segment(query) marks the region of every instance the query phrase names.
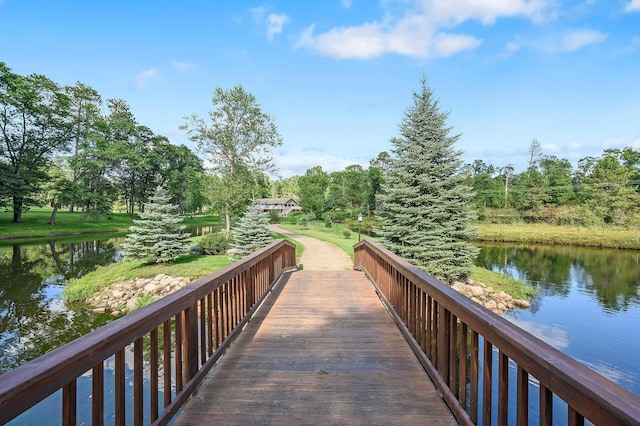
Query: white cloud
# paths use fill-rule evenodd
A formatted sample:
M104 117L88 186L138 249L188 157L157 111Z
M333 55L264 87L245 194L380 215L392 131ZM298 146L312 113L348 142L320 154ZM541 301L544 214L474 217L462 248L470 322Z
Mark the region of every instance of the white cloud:
M577 142L572 142L569 144L569 148L572 150L577 150L581 148L582 146L582 144Z
M627 12L640 12L640 0L632 0L625 8L624 10Z
M159 81L161 78L160 70L153 68L141 71L136 75L135 80L135 85L137 90L143 90L147 86L150 81Z
M341 3L342 7L346 9L349 9L352 5L352 1L350 0L342 0Z
M197 68L195 64L187 63L188 62L175 61L171 61L171 66L177 70L183 73L186 73L193 70Z
M542 144L541 147L543 151L543 152L548 153L546 152L556 153L561 151L560 147L559 147L555 144Z
M561 38L559 47L561 51L566 51L571 52L590 45L597 44L603 41L607 38L607 35L596 30L573 30L564 34Z
M551 9L552 4L551 0L414 0L401 3L408 6L397 16L388 7L381 19L363 23L359 25L332 28L318 34L314 34L315 26L311 25L302 32L294 47L313 50L325 56L341 59L351 58L368 59L388 53L392 53L421 58L445 57L463 51L477 48L483 41L471 35L454 33L451 29L466 21L476 20L486 25L493 24L498 18L518 17L537 22L543 21ZM383 1L383 7L390 4ZM394 6L398 6L398 2L393 2Z
M519 43L510 41L506 44L504 53L507 55L511 55L515 53L520 50L521 46Z
M290 22L290 18L286 15L282 14L278 14L270 13L266 19L267 25L267 38L271 41L274 35L282 33L284 25Z

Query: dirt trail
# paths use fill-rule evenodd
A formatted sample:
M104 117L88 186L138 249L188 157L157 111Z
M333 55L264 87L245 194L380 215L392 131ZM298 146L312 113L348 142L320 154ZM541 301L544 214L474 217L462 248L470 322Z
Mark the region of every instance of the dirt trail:
M348 255L342 250L333 245L314 238L293 233L293 232L282 228L276 225L269 225L270 229L297 241L304 246L304 251L300 260L304 270L344 270L353 268L353 263Z

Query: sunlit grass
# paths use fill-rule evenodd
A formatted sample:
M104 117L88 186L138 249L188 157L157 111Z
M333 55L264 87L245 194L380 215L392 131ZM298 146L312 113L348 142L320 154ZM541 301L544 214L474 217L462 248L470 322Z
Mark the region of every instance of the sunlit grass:
M528 299L536 293L535 289L525 282L497 272L491 271L485 268L475 266L471 275L471 278L477 281L481 282L494 289L495 292L503 291L508 294L517 299Z
M606 226L600 227L588 227L560 226L541 224L499 224L477 223L475 225L479 231L481 241L500 242L511 242L535 244L566 245L572 245L594 247L636 249L640 249L640 230L636 228L619 228Z
M68 235L103 233L126 233L133 223L133 219L125 213L114 213L109 217L92 218L81 212L71 213L65 210L61 210L57 213L56 220L57 225L53 226L47 225L52 212L52 208L32 208L22 214L22 223L18 224L13 223L13 214L9 211L0 211L0 240L17 239L21 241L43 239ZM218 215L196 215L184 217L182 224L195 226L221 223Z
M278 226L298 234L308 236L327 242L336 246L346 252L353 261L354 258L353 244L354 245L358 242L358 234L347 229L347 227L341 224L334 224L330 227L326 227L324 222L316 221L308 224L307 229L300 225L284 224ZM350 236L349 238L345 238L345 231L349 232Z
M232 263L228 256L223 255L217 256L208 256L186 255L181 257L175 263L155 264L144 264L140 261L123 261L100 267L96 270L87 274L80 278L71 281L64 291L65 299L71 301L84 301L102 288L115 283L135 278L150 278L160 274L164 274L176 277L200 278Z

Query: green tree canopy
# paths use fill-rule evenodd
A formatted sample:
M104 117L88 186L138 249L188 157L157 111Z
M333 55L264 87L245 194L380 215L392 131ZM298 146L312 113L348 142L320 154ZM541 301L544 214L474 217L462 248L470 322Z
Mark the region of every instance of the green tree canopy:
M252 187L259 186L258 175L276 170L270 149L283 144L273 118L262 111L254 96L244 90L243 86L239 85L229 90L215 89L212 99L213 109L209 114L209 123L195 114L185 118L186 122L181 128L186 131L190 140L197 143L200 151L207 154L213 170L227 186L226 193L219 201L220 210L225 215L227 235L231 227L231 215L246 206L251 197Z

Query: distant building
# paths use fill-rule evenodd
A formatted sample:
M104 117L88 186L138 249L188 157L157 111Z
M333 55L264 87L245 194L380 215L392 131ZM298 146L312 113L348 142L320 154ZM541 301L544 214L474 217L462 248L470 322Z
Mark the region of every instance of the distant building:
M263 212L269 213L273 211L277 212L279 216L287 216L294 212L301 211L302 209L298 200L294 198L264 198L255 200L255 204L261 208Z

